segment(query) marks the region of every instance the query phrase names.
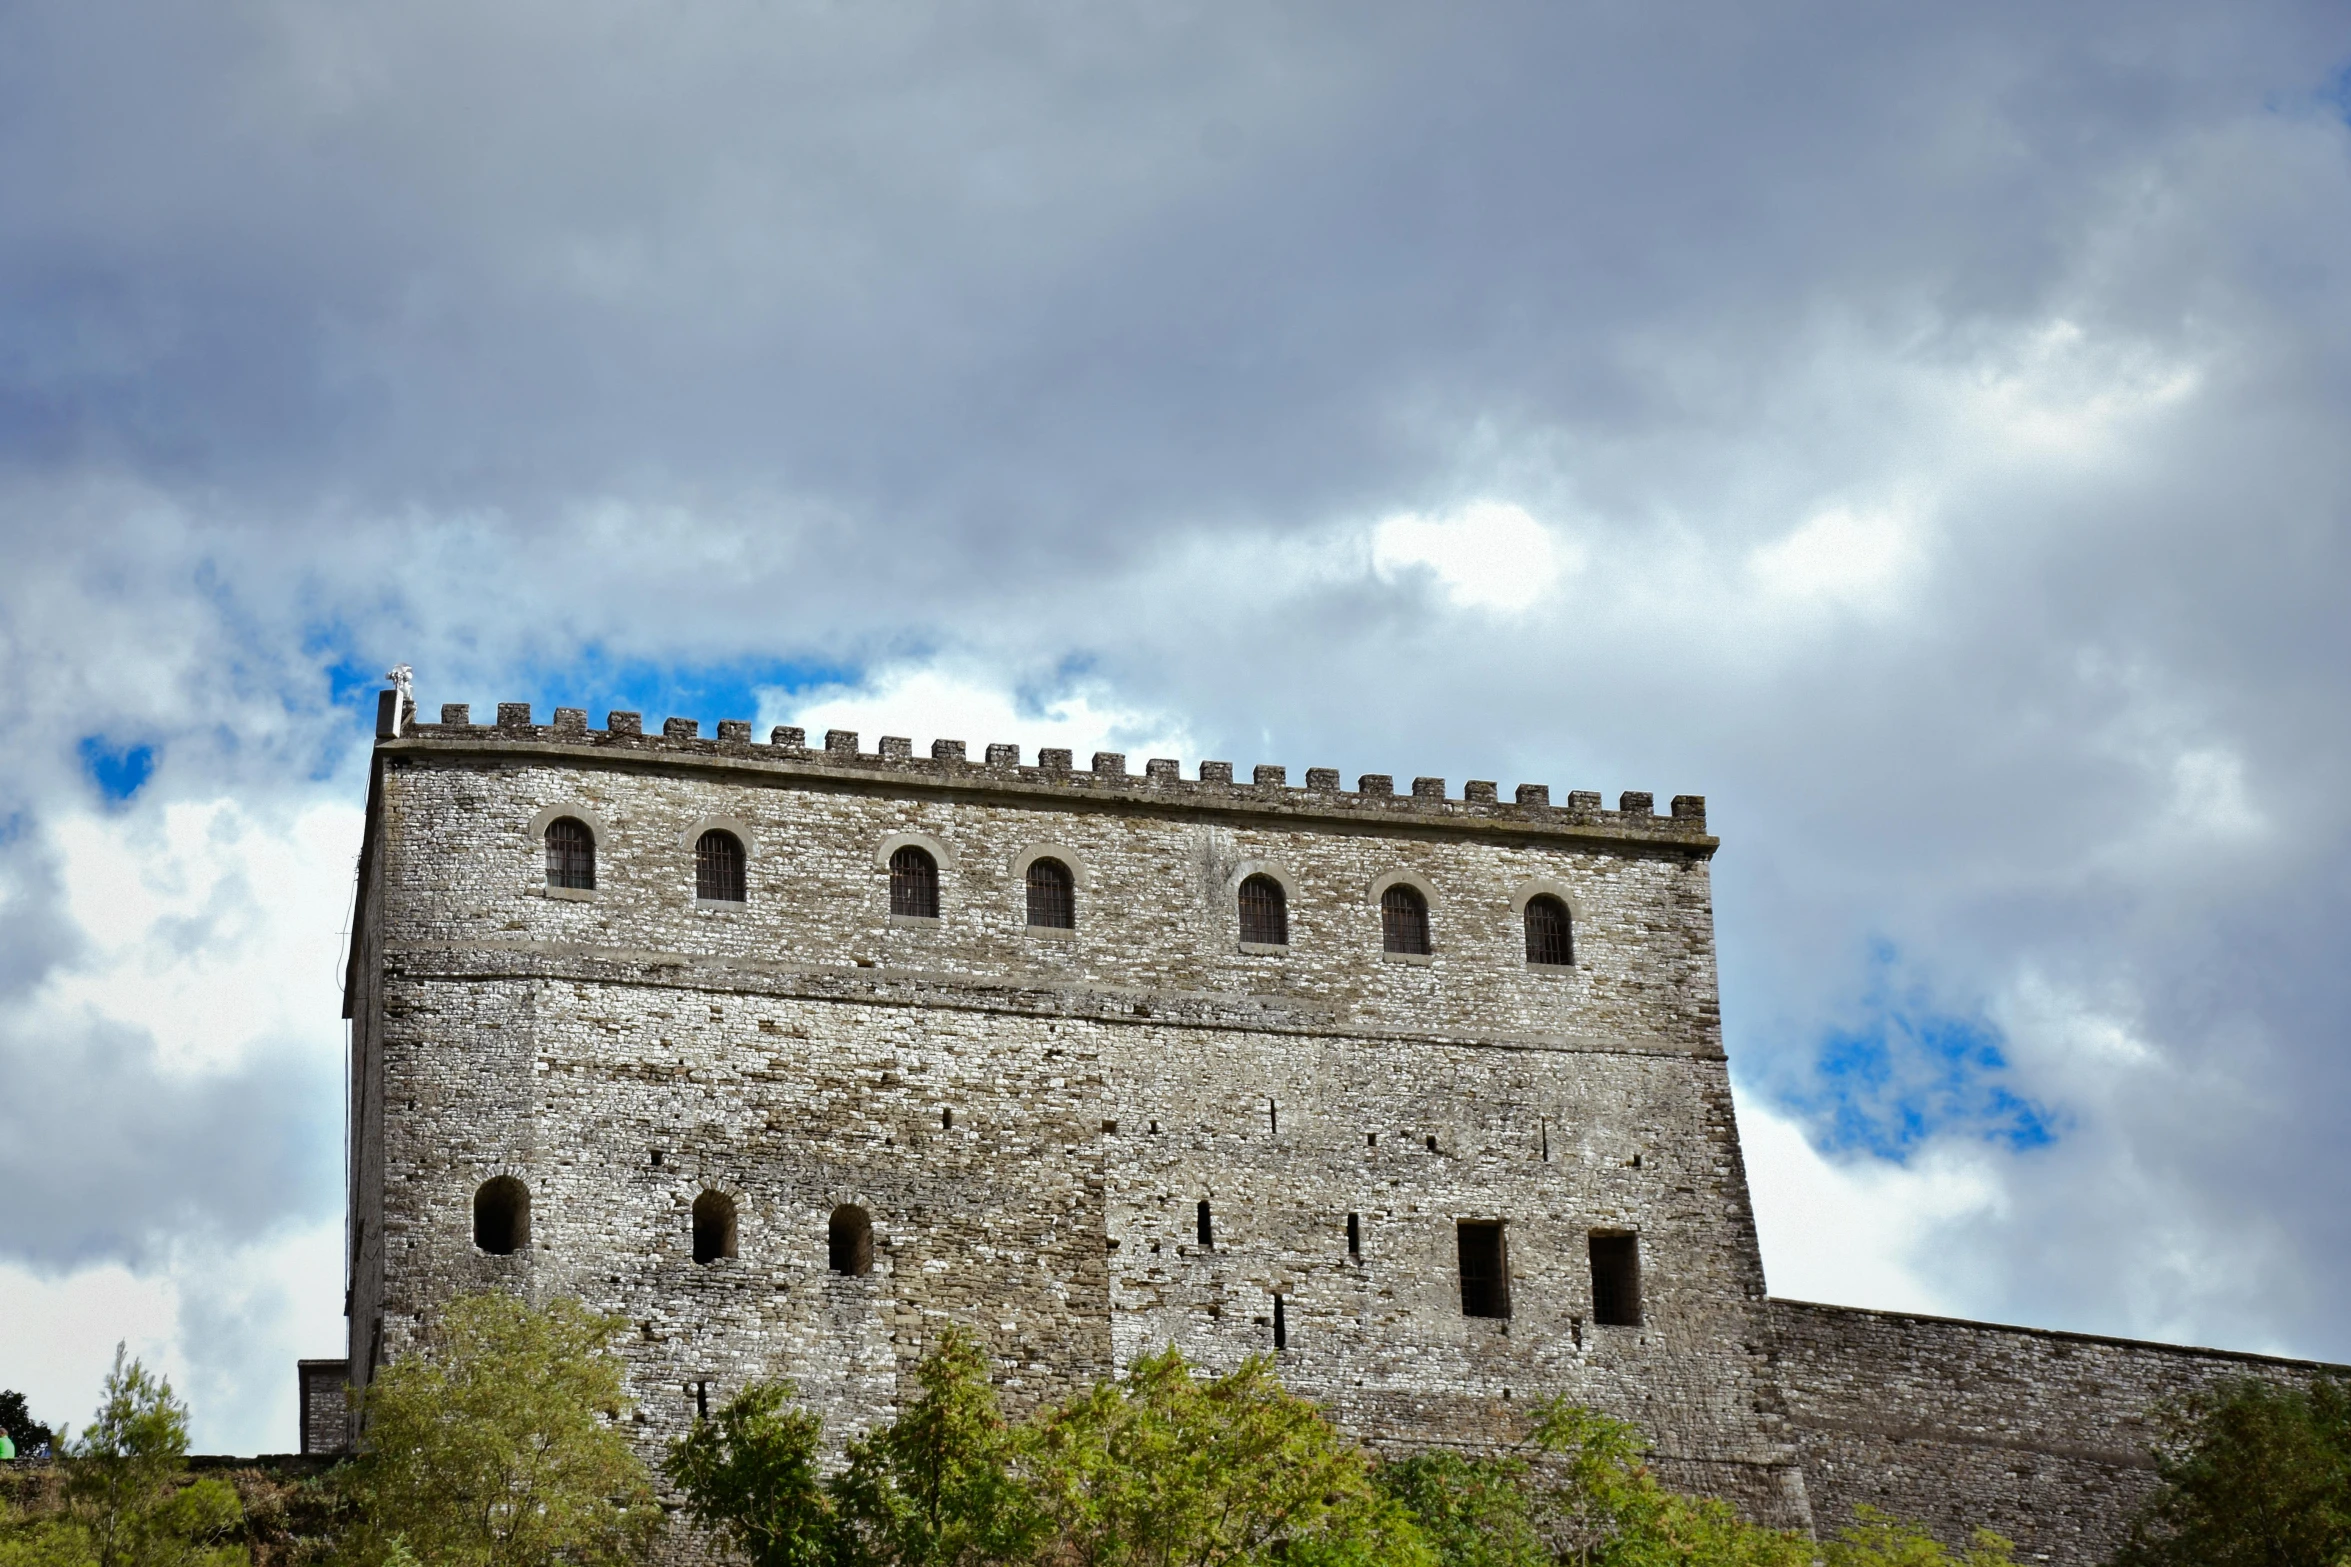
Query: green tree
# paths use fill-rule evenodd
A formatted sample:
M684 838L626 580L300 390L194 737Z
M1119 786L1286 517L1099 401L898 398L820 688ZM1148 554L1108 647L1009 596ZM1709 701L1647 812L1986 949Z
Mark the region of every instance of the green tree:
M1955 1555L1918 1526L1902 1522L1864 1503L1856 1507L1856 1522L1822 1547L1823 1567L2013 1567L2012 1543L1996 1533L1981 1529L1974 1531L1969 1549Z
M1138 1359L1121 1382L1102 1384L1035 1423L1025 1434L1023 1460L1055 1536L1054 1556L1083 1567L1213 1567L1281 1561L1289 1567L1433 1566L1435 1558L1403 1505L1378 1487L1364 1451L1340 1434L1314 1405L1283 1391L1264 1357L1253 1357L1225 1377L1199 1382L1176 1350Z
M691 1517L744 1555L754 1567L821 1567L833 1558L835 1520L818 1469L821 1417L789 1406L797 1391L789 1382L773 1381L749 1385L712 1418L698 1419L687 1435L673 1444L663 1466L665 1473L684 1495Z
M1046 1523L1031 1491L1014 1475L1015 1436L999 1410L982 1348L967 1333L951 1328L916 1370L922 1392L894 1423L849 1445L845 1470L833 1483L846 1561L879 1567L984 1567L1023 1560L1034 1553Z
M0 1432L5 1432L15 1445L18 1457L30 1457L42 1444L54 1441L60 1434L32 1417L25 1395L15 1390L0 1390Z
M187 1479L187 1411L169 1387L119 1346L90 1427L66 1448L62 1506L50 1515L12 1522L0 1539L0 1567L239 1567L246 1554L236 1539L243 1513L234 1489L220 1479Z
M622 1424L630 1409L610 1343L622 1324L564 1298L537 1310L501 1293L452 1300L422 1355L404 1358L378 1374L361 1403L363 1453L345 1472L344 1487L357 1519L348 1550L360 1562L383 1563L399 1546L437 1567L612 1567L640 1555L661 1523L646 1469L631 1449Z
M2351 1560L2351 1385L2321 1377L2306 1391L2247 1377L2160 1410L2165 1430L2155 1452L2160 1485L2113 1559L2117 1567L2339 1567Z
M1527 1461L1521 1457L1472 1458L1441 1449L1384 1464L1375 1472L1378 1485L1410 1512L1442 1567L1551 1567L1555 1555L1539 1524L1533 1477Z
M1719 1499L1689 1497L1665 1489L1643 1461L1644 1444L1638 1430L1628 1424L1557 1399L1537 1407L1533 1445L1552 1461L1538 1509L1553 1536L1559 1561L1583 1567L1812 1567L1816 1548L1802 1536L1749 1523Z

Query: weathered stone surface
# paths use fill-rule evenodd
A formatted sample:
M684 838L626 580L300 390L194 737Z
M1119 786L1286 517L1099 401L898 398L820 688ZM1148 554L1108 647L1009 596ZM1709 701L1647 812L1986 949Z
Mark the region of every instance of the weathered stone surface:
M862 753L854 733L699 736L691 723L534 726L507 704L497 727L413 725L377 747L347 995L355 1056L351 1376L363 1384L460 1290L571 1293L634 1324L625 1347L647 1455L751 1377L792 1377L843 1439L893 1411L911 1365L948 1322L980 1334L1013 1405L1060 1397L1168 1341L1217 1370L1272 1347L1273 1299L1283 1300L1283 1376L1376 1444L1487 1446L1516 1439L1529 1402L1559 1392L1640 1423L1670 1480L1796 1527L1879 1495L1942 1526L2040 1527L2055 1491L1984 1469L2032 1452L2034 1399L2060 1400L2115 1453L2114 1414L2164 1383L2127 1355L2084 1361L2086 1382L2056 1377L2057 1356L1976 1327L1959 1347L1912 1349L1897 1319L1766 1301L1719 1029L1703 799L1628 792L1612 813L1589 791L1467 789L1367 775L1351 794L1324 768L1293 789L1281 768L1145 766L987 744L981 765L955 740ZM1589 1246L1594 1232L1640 1237L1642 1324L1596 1326ZM1505 1223L1510 1316L1464 1315L1456 1224ZM501 1257L475 1245L475 1193L502 1175L529 1189L528 1243ZM2110 1538L2139 1473L2109 1463L2094 1499L2033 1536L2073 1545ZM1565 899L1576 925L1572 967L1530 967L1519 909L1535 891ZM1378 890L1401 876L1428 894L1432 955L1384 953ZM1076 929L1027 927L1024 866L1046 853L1073 871ZM1979 1367L1993 1443L1902 1435L1960 1418L1930 1374ZM694 842L716 827L748 851L745 902L698 899ZM549 886L544 832L562 816L585 823L597 849L593 890ZM1287 947L1240 944L1236 889L1262 873L1287 893ZM892 915L889 861L910 845L938 862L939 918ZM691 1212L706 1191L733 1205L734 1255L695 1262ZM871 1215L872 1272L833 1271L828 1224L849 1207Z
M1992 1527L2017 1543L2019 1561L2102 1563L2120 1541L2127 1520L2155 1489L2149 1414L2156 1404L2249 1375L2300 1383L2328 1367L2309 1362L1776 1299L1772 1304L1780 1385L1802 1444L1807 1487L1817 1527L1828 1533L1851 1523L1858 1503L1919 1521L1955 1544L1975 1526Z

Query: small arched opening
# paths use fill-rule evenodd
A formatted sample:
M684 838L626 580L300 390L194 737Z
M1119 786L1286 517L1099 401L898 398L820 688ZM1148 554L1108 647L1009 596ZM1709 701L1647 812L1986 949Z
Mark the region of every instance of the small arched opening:
M549 824L544 835L545 849L546 883L551 889L593 890L595 886L595 848L593 835L584 823L574 817L560 817Z
M832 1272L852 1276L862 1276L871 1273L873 1261L873 1235L870 1215L862 1207L844 1204L833 1211L829 1224L829 1261Z
M1027 923L1031 927L1075 929L1074 877L1071 868L1058 859L1040 858L1031 862L1026 871Z
M1254 945L1286 945L1288 940L1286 912L1286 894L1280 882L1270 875L1256 874L1243 881L1238 892L1240 941Z
M500 1175L480 1185L474 1197L474 1244L484 1253L501 1256L512 1255L528 1247L530 1227L530 1200L526 1186L513 1176Z
M737 1215L734 1200L722 1192L705 1190L695 1200L692 1210L693 1260L700 1265L709 1265L723 1258L734 1258L737 1254Z
M1428 955L1431 951L1427 902L1419 890L1407 884L1399 883L1387 888L1381 895L1383 945L1385 952L1409 955Z
M697 898L703 901L741 903L747 901L746 853L742 842L732 833L717 828L703 833L697 841L696 854Z
M1526 962L1537 965L1565 967L1574 963L1571 916L1567 906L1560 898L1547 894L1529 898L1524 909Z
M937 863L930 853L920 847L909 845L896 850L889 861L891 912L893 916L936 919L939 915L939 880Z

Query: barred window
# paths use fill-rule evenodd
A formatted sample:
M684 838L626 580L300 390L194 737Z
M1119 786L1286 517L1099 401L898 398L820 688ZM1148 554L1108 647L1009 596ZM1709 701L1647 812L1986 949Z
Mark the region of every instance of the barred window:
M737 1255L737 1231L736 1206L733 1200L722 1192L705 1190L695 1200L692 1210L692 1235L693 1259L697 1264L706 1265Z
M521 1180L503 1174L483 1183L474 1196L474 1238L477 1248L491 1255L510 1255L529 1247L529 1193Z
M552 888L592 890L595 886L595 853L593 836L585 824L575 818L563 817L550 823L545 834L547 885Z
M1426 900L1417 889L1401 883L1387 888L1381 898L1384 951L1392 953L1426 955L1431 951Z
M1074 876L1069 867L1057 859L1040 858L1030 864L1026 872L1027 906L1027 924L1033 927L1075 929Z
M1268 875L1259 874L1248 877L1239 888L1240 940L1245 943L1265 945L1287 945L1286 895L1280 882Z
M746 902L746 855L742 843L732 833L714 829L701 834L696 847L697 898L709 901Z
M890 860L891 913L898 916L937 918L939 914L938 864L928 852L918 847L906 846L895 851Z
M1505 1318L1511 1316L1504 1225L1501 1221L1460 1221L1456 1228L1463 1315L1472 1317Z
M1524 908L1526 961L1531 964L1566 966L1574 962L1570 912L1562 900L1549 894L1530 898Z

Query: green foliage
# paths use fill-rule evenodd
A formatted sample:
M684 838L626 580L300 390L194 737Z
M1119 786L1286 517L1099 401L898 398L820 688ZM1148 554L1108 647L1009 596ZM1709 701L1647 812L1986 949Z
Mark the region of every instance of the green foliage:
M401 1550L434 1567L613 1567L639 1556L661 1523L650 1482L621 1425L630 1410L610 1341L621 1325L565 1298L536 1311L506 1294L485 1294L452 1301L424 1355L405 1358L377 1375L362 1404L364 1451L342 1480L357 1519L347 1553L361 1563L390 1563Z
M1958 1555L1950 1554L1938 1541L1914 1525L1906 1524L1864 1503L1856 1508L1857 1522L1821 1548L1824 1567L2013 1567L2012 1542L1988 1530L1975 1530L1970 1547Z
M1672 1493L1646 1467L1642 1437L1633 1426L1557 1400L1541 1407L1525 1453L1477 1458L1436 1451L1378 1466L1315 1406L1286 1392L1262 1357L1221 1378L1200 1379L1174 1349L1138 1360L1126 1375L1016 1426L1001 1415L978 1343L951 1332L916 1371L922 1391L895 1422L849 1444L844 1470L827 1485L817 1479L822 1430L816 1415L791 1408L789 1384L755 1384L673 1446L665 1467L697 1519L759 1567L1537 1567L2009 1567L2007 1543L1987 1534L1955 1555L1921 1532L1873 1513L1828 1546L1744 1522L1727 1503Z
M916 1371L923 1392L893 1424L849 1445L846 1469L833 1484L845 1562L891 1567L983 1567L1025 1560L1034 1552L1046 1523L1030 1491L1014 1474L1015 1440L988 1381L986 1359L975 1339L952 1329Z
M1528 1464L1521 1457L1469 1458L1449 1451L1432 1451L1382 1465L1374 1476L1381 1488L1411 1514L1442 1567L1549 1567L1555 1556L1539 1523L1539 1505Z
M1404 1506L1376 1485L1367 1455L1338 1432L1316 1406L1283 1391L1264 1357L1253 1357L1227 1376L1202 1383L1173 1348L1136 1361L1121 1383L1104 1384L1048 1415L1030 1434L1024 1459L1058 1541L1058 1557L1088 1567L1205 1567L1279 1560L1291 1567L1371 1563L1416 1567L1435 1560Z
M1683 1496L1665 1489L1642 1461L1642 1441L1634 1426L1558 1400L1539 1406L1533 1444L1564 1471L1564 1481L1548 1487L1541 1503L1553 1521L1559 1561L1582 1567L1812 1567L1816 1550L1804 1537L1747 1523L1724 1501Z
M2243 1379L2164 1410L2166 1435L2156 1451L2161 1487L2141 1514L2114 1560L2118 1567L2337 1567L2351 1561L2351 1385L2321 1377L2307 1392L2256 1379Z
M796 1392L789 1382L755 1383L722 1407L714 1419L698 1419L689 1434L673 1445L662 1467L686 1498L690 1516L743 1554L754 1567L823 1567L833 1556L834 1518L817 1466L822 1421L816 1414L787 1407Z
M187 1412L169 1387L119 1347L90 1428L66 1448L62 1506L47 1515L11 1520L0 1531L0 1567L239 1567L246 1555L235 1539L243 1512L234 1489L218 1479L186 1479Z

